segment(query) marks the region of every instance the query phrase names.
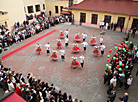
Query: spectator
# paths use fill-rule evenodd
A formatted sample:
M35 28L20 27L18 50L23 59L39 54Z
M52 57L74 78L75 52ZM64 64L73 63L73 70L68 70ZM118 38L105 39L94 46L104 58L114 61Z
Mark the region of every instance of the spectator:
M135 28L134 26L133 31L131 35L132 38L132 35L134 39L136 31L136 26Z
M116 97L116 91L113 91L109 97L107 97L111 99L107 100L107 102L110 102L108 101L113 102L114 102L114 101Z
M123 97L122 99L121 97L121 101L126 102L128 101L128 93L125 93Z

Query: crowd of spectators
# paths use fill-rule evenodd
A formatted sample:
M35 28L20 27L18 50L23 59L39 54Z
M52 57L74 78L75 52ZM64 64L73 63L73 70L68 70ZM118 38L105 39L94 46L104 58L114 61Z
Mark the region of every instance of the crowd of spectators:
M133 65L137 62L138 56L138 45L136 46L133 45L133 42L129 41L122 41L124 42L120 42L122 43L117 45L115 42L114 46L115 44L116 53L115 51L113 58L112 56L111 60L109 64L106 64L107 69L105 71L103 77L104 75L104 83L102 84L106 84L110 86L109 87L107 90L107 94L109 95L107 102L113 102L115 100L116 94L116 87L117 85L120 90L123 86L124 84L124 90L127 90L131 85L133 78L132 73L131 73L133 69ZM120 97L119 99L124 102L127 102L128 100L128 93L125 93L123 98ZM109 55L106 57L110 57ZM109 51L111 54L110 50ZM136 74L137 76L137 73Z
M62 93L62 92L59 88L54 86L53 84L50 85L46 82L40 80L42 79L38 79L38 80L30 73L28 73L27 80L26 82L25 79L22 74L23 73L15 73L15 72L10 69L12 68L5 68L1 63L0 74L0 88L2 88L5 92L5 94L9 93L10 91L14 91L20 96L28 102L82 102L82 100L78 101L78 99L77 98L73 99L71 95L67 95L67 93L66 92Z
M5 26L4 25L0 26L0 54L3 50L3 49L13 44L14 43L19 43L24 40L30 37L35 35L36 34L37 34L43 30L48 29L52 26L56 25L54 24L64 23L66 21L65 17L62 16L48 17L44 14L41 16L35 16L35 20L33 22L29 22L29 20L28 19L23 21L22 23L18 22L15 22L15 23L11 31L9 31L9 29Z

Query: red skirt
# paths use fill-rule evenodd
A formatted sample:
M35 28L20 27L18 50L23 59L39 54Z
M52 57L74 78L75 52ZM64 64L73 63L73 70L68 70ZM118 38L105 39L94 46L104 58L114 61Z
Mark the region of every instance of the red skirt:
M57 45L57 47L63 47L61 43L60 42L60 46Z
M16 87L16 92L20 97L21 95L21 91L19 87Z
M96 53L94 49L93 53L96 55L99 55L99 52L98 49Z
M77 35L74 39L76 40L74 41L81 41L81 36L78 40Z
M96 45L97 43L96 39L93 43L92 39L89 43L92 45Z
M80 66L80 63L76 61L76 65L72 65L72 61L71 63L71 67L76 68L79 64Z
M40 53L41 51L41 47L40 50L36 49L36 52Z
M78 52L82 49L80 47L76 47L75 51L73 46L72 51L73 52Z
M59 38L64 38L65 36L66 35L62 34L62 37L60 33Z
M58 60L58 56L56 54L55 57L50 56L51 59L54 60Z

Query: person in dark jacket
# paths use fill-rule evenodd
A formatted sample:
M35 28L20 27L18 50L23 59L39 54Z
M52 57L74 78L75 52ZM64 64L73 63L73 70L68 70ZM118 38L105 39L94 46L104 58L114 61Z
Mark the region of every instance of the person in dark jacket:
M107 98L111 98L110 99L106 101L108 102L111 101L109 102L114 102L114 101L116 97L116 91L111 92L113 93Z
M134 27L131 37L132 35L134 39L135 36L136 30L136 27Z

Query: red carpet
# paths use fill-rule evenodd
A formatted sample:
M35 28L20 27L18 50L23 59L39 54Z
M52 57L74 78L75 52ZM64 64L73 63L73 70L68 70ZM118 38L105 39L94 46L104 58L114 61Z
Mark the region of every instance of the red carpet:
M57 31L58 30L54 30L50 32L34 40L30 42L25 45L24 45L21 47L3 56L2 55L2 60L3 60L15 53L19 51L32 44L39 40L40 40L45 37Z

